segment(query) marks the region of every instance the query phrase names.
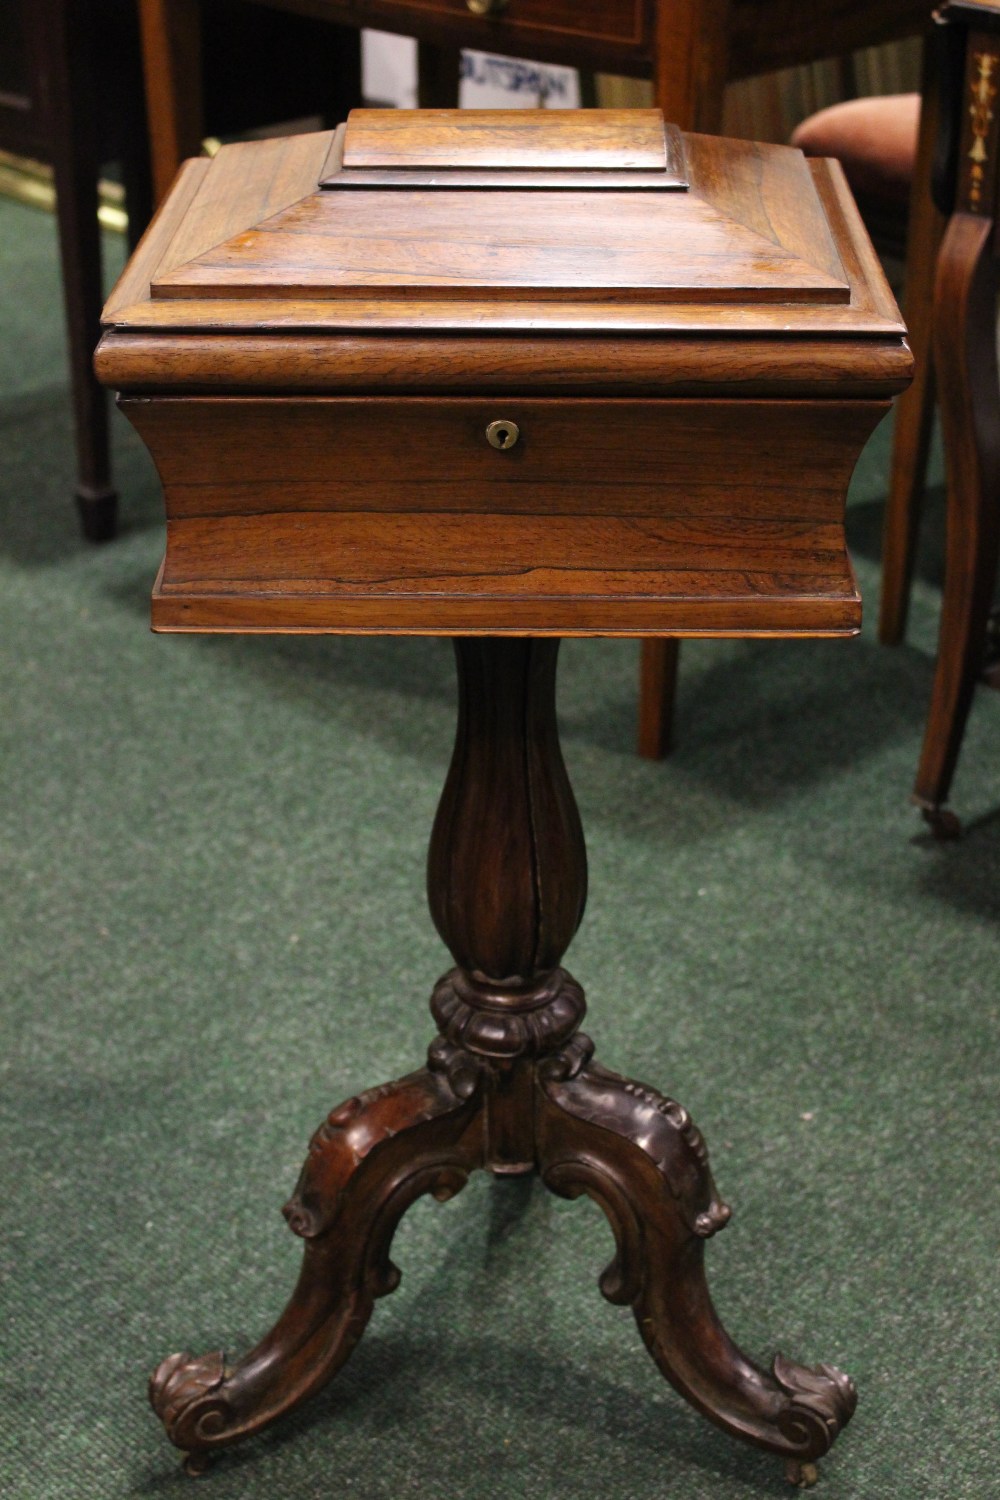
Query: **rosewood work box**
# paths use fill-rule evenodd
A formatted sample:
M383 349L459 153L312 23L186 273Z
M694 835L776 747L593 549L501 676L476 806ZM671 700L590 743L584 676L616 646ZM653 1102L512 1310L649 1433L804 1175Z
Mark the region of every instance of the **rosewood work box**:
M355 111L336 133L225 146L213 160L190 161L107 305L97 368L152 451L165 487L169 540L152 607L155 629L691 634L738 632L844 634L857 630L860 606L842 536L845 487L862 446L910 370L901 322L837 166L785 148L678 134L654 110L610 112Z
M754 1364L731 1340L713 1310L702 1265L704 1245L731 1217L713 1182L704 1140L681 1104L599 1066L583 1031L584 992L561 963L583 913L587 870L580 822L559 749L555 710L556 656L561 635L852 635L861 607L844 541L845 490L863 444L911 373L903 326L837 166L783 148L679 134L654 110L614 112L356 112L335 132L233 146L187 165L110 298L96 367L153 453L166 493L167 547L152 599L157 630L429 633L455 636L460 688L457 742L431 838L427 883L432 916L455 961L430 998L436 1030L424 1068L338 1105L317 1131L285 1217L305 1243L301 1278L276 1326L245 1356L170 1355L152 1376L152 1403L194 1472L218 1449L256 1432L319 1388L349 1356L377 1299L399 1282L389 1251L398 1219L421 1193L450 1198L474 1170L539 1175L554 1193L592 1196L611 1220L618 1251L599 1284L610 1301L631 1306L649 1351L675 1389L726 1432L785 1458L794 1482L805 1483L855 1408L854 1384L832 1365Z

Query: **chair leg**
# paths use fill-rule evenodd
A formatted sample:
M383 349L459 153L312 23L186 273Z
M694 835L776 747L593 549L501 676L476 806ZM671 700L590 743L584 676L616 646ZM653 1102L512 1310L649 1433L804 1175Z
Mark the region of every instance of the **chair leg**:
M153 209L152 183L146 138L144 134L138 138L142 147L138 152L131 150L127 142L122 144L120 162L128 220L127 227L127 241L130 255L134 252L152 217Z
M653 760L663 759L672 747L675 697L678 672L680 643L676 638L647 638L642 641L639 699L638 752L641 757Z
M458 108L460 66L461 56L460 49L453 47L441 47L419 41L418 46L418 105L422 108Z
M952 780L977 678L980 674L1000 547L1000 400L995 335L997 273L992 251L993 218L958 212L951 218L942 244L935 291L934 340L948 476L948 521L946 566L938 659L914 798L939 836L953 836L957 829L956 819L942 811Z
M93 373L92 359L99 335L100 313L103 299L100 234L97 216L99 161L93 76L87 40L70 14L76 7L52 6L50 18L49 57L51 70L50 137L57 201L58 230L68 341L69 365L76 448L77 472L75 495L84 537L101 542L115 535L118 497L111 485L107 397Z
M198 153L204 130L201 79L201 0L139 0L139 16L155 202L162 202L183 159Z
M330 28L333 41L331 63L331 93L330 102L324 124L329 128L345 120L350 110L363 102L361 31L346 27Z
M909 341L915 358L914 382L897 402L890 485L883 535L879 639L885 644L900 644L905 631L932 426L935 381L932 352L932 328L935 266L945 223L930 194L932 160L938 132L939 103L933 59L925 56L925 74L917 158L910 200L904 292L905 310Z

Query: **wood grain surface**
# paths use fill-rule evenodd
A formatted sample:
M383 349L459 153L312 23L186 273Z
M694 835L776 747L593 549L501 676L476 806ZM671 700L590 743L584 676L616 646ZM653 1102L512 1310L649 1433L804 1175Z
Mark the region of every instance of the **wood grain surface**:
M444 185L345 194L300 190L311 174L314 186L326 166L331 137L302 138L259 160L265 183L256 222L248 223L247 153L227 155L205 179L151 284L153 299L343 298L374 289L460 299L576 298L593 290L607 299L708 303L849 303L851 293L809 169L798 150L692 137L689 191L651 196L628 191L629 170L667 166L662 118L657 111L599 111L372 111L353 111L344 139L344 168L479 166L503 168L599 166L621 172L622 190L594 194L580 189L492 192ZM563 117L580 115L579 144Z
M537 111L464 109L410 111L355 108L348 117L343 150L343 166L350 169L397 166L409 169L481 167L502 168L665 170L667 155L662 112L655 109L603 110L580 109L556 110L540 129L533 121Z
M115 284L107 300L102 314L104 324L115 322L122 311L135 303L141 304L148 298L151 278L162 262L165 245L176 235L211 163L208 158L193 158L182 165L172 192L161 204Z
M503 297L444 296L440 286L431 302L411 285L404 299L391 289L320 298L303 286L296 295L276 296L262 287L251 297L183 295L155 298L141 291L141 276L161 268L166 282L183 259L185 244L178 236L179 213L169 203L143 250L142 259L119 284L105 312L105 324L140 338L140 330L240 331L246 337L245 358L227 361L231 373L240 364L253 384L252 371L274 366L273 331L287 335L297 330L373 332L394 330L436 334L461 330L464 337L488 332L645 333L677 331L687 335L724 330L732 337L766 332L769 336L883 334L898 352L904 327L837 163L807 162L784 148L766 148L762 155L747 157L745 145L689 135L685 142L692 180L691 194L663 194L674 205L694 194L706 203L705 217L718 226L735 215L738 186L719 159L731 148L740 152L750 178L759 178L760 190L744 194L739 212L750 221L745 244L763 236L765 256L781 255L770 237L786 236L792 257L801 249L849 288L847 300L782 302L751 296L743 302L713 300L706 292L701 301L649 301L635 288L622 300L602 299L600 294L540 299L527 290ZM117 338L99 353L103 380L112 385L132 384L144 357L136 341L123 346ZM241 211L248 225L261 222L268 186L248 172L239 185ZM797 240L795 203L817 231L809 247ZM599 194L588 220L588 238L606 220L607 198ZM779 186L791 161L799 188L805 170L807 191L784 193ZM183 366L185 380L197 379L198 351L192 345ZM150 370L161 362L157 334L146 347L145 362ZM182 366L168 359L166 379L178 379ZM767 160L774 151L785 165L772 174ZM205 379L218 379L218 362L213 355ZM733 361L732 378L741 378L741 360ZM293 364L293 349L289 344L283 367ZM205 171L203 190L207 194L212 172ZM301 160L316 163L310 146Z
M152 353L149 334L121 331L107 337L97 351L96 366L105 382L126 391L261 392L455 394L486 387L495 394L624 395L834 396L883 398L906 388L913 363L904 340L785 337L735 328L728 340L688 333L683 337L654 337L641 317L635 318L636 339L617 323L614 335L594 336L595 310L585 305L566 311L561 332L539 334L494 320L482 309L482 332L461 337L442 323L439 306L411 303L404 310L425 313L423 331L413 317L400 320L401 332L379 304L350 304L357 315L354 330L324 331L323 315L330 303L316 304L316 332L302 334L303 306L280 302L267 307L271 335L233 334L232 316L262 305L217 302L218 324L204 322L201 332L158 330ZM283 310L294 328L279 339ZM360 313L371 309L372 326L366 331ZM157 305L181 312L183 303Z
M527 152L519 141L521 160L512 165L503 136L493 138L489 151L483 145L484 127L480 126L476 140L479 152L465 151L461 140L455 141L449 158L418 165L409 157L390 165L379 161L345 162L346 123L336 128L319 181L323 188L352 189L389 186L441 185L487 187L496 190L507 187L622 187L622 171L626 171L629 190L678 190L687 186L682 132L657 117L663 150L649 152L653 165L628 166L628 146L623 144L610 162L606 131L603 137L588 128L581 131L582 145L577 149L582 161L575 165L554 165L544 154ZM438 111L439 115L489 114L492 118L504 112ZM381 114L397 117L399 111L354 111L351 116ZM558 113L574 113L586 122L596 111L587 110ZM392 140L393 153L400 154L401 143L397 133ZM587 138L593 142L592 150L585 154ZM370 120L366 127L370 135L374 133ZM524 110L515 112L523 120Z
M613 191L602 194L600 236L593 237L594 195L578 191L494 193L427 189L404 193L373 190L363 195L316 193L263 223L170 270L159 272L152 284L153 297L338 297L373 288L392 290L399 297L412 287L428 297L440 288L450 299L519 296L576 298L583 293L690 302L849 302L847 282L690 193L648 196Z
M432 629L566 633L846 633L858 628L859 604L843 540L843 500L856 455L886 405L874 402L455 400L217 399L127 401L124 408L153 453L164 482L169 520L167 557L153 615L159 628L227 628L220 620L246 621L258 607L271 626L408 631L415 622ZM487 423L500 418L518 423L522 437L509 452L496 452L485 440Z
M858 449L887 408L866 401L634 400L479 398L410 398L129 399L121 405L153 453L173 517L321 510L426 512L629 516L728 524L735 529L774 520L805 526L841 521L840 504ZM521 431L516 445L499 453L485 441L486 426L496 419L513 420Z
M370 597L331 596L302 589L293 594L278 594L249 580L206 581L196 590L173 589L162 569L152 593L152 626L158 632L303 634L400 635L687 638L704 637L813 637L857 635L860 625L860 601L851 571L840 567L832 576L786 574L778 591L771 575L691 573L686 576L686 593L668 593L671 580L652 579L647 591L626 592L615 575L594 571L585 582L590 592L581 599L574 624L553 624L552 594L544 576L537 579L539 597L526 596L512 601L497 597L492 615L486 617L481 601L472 595L440 598L403 593L379 597L377 613Z
M166 250L158 272L186 263L247 230L313 192L329 150L332 132L327 132L236 143L222 147L199 182L199 186Z

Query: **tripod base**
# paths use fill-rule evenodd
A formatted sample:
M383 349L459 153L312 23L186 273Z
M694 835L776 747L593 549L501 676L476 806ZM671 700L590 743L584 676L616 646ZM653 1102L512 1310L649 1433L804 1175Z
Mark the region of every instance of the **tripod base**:
M172 1441L186 1453L188 1473L202 1473L212 1452L259 1431L322 1387L344 1363L364 1331L375 1300L395 1289L400 1276L389 1255L394 1230L408 1207L424 1193L448 1200L478 1168L504 1173L536 1170L550 1190L568 1199L587 1194L602 1207L614 1232L617 1253L598 1283L610 1302L632 1307L642 1338L662 1373L695 1408L732 1435L786 1458L788 1478L799 1485L815 1479L814 1460L826 1452L857 1404L851 1379L830 1365L803 1367L777 1355L768 1371L757 1367L731 1341L713 1310L703 1270L703 1243L727 1223L731 1212L716 1194L702 1137L682 1105L594 1064L590 1039L576 1033L553 1049L507 1059L486 1058L441 1037L431 1046L427 1068L351 1099L333 1111L313 1137L299 1183L284 1212L291 1229L305 1240L304 1262L293 1297L275 1327L254 1350L230 1366L221 1351L199 1357L175 1354L162 1363L151 1379L150 1398ZM542 1033L563 1029L583 1006L579 987L560 969L543 1002L523 1011ZM457 972L443 979L435 994L435 1009L460 1014L455 995L468 978Z
M455 748L431 837L427 885L433 919L457 963L432 992L431 1009L439 1031L424 1069L340 1105L317 1132L285 1218L306 1244L300 1280L281 1319L257 1347L230 1367L222 1354L172 1356L153 1374L150 1397L173 1442L188 1453L188 1472L201 1472L211 1452L257 1432L324 1385L343 1364L363 1332L376 1300L400 1281L389 1254L394 1231L406 1209L423 1193L449 1199L477 1168L511 1176L537 1172L550 1190L569 1199L588 1194L605 1211L615 1235L616 1255L599 1280L605 1298L633 1309L642 1338L663 1374L690 1403L729 1433L785 1458L795 1483L810 1482L812 1461L826 1452L855 1407L852 1381L831 1366L801 1367L777 1355L769 1371L758 1368L734 1346L714 1313L703 1273L703 1245L731 1216L716 1194L702 1137L681 1105L593 1063L591 1041L578 1032L586 1010L583 992L560 963L582 916L586 894L586 857L579 817L559 748L555 709L556 640L458 639L459 711Z

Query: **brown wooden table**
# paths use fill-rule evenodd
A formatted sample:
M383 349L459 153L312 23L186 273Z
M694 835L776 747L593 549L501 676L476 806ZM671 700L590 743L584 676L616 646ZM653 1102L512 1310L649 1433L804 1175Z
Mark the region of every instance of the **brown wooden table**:
M652 79L656 103L681 129L717 132L721 125L724 88L727 82L846 53L924 31L931 8L926 0L761 0L277 0L275 0L249 0L338 22L400 33L450 52L455 65L448 76L437 70L442 97L421 99L422 104L457 103L457 49L467 47ZM199 151L202 133L197 61L202 11L213 0L138 0L146 47L146 77L155 183L160 198L168 190L182 159Z
M556 1194L593 1197L610 1219L618 1250L599 1285L609 1300L632 1308L650 1354L681 1395L730 1434L781 1456L803 1483L855 1408L855 1387L839 1370L777 1358L763 1369L738 1350L714 1313L703 1270L704 1245L731 1217L713 1182L704 1140L681 1104L594 1063L582 989L561 964L585 907L586 861L582 830L559 747L554 701L560 636L853 635L861 607L843 536L845 492L861 446L911 374L901 323L838 167L788 149L679 134L652 111L357 111L339 132L226 147L213 161L190 161L108 304L97 367L152 452L164 484L169 528L152 614L158 630L443 634L455 637L459 679L458 735L429 847L428 889L432 918L456 961L430 999L438 1031L424 1068L337 1106L317 1132L285 1217L306 1245L300 1283L274 1329L242 1360L174 1354L152 1376L152 1404L193 1469L292 1408L331 1377L360 1338L376 1300L399 1282L388 1253L396 1223L421 1193L449 1199L475 1170L539 1175Z

